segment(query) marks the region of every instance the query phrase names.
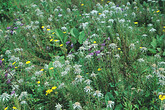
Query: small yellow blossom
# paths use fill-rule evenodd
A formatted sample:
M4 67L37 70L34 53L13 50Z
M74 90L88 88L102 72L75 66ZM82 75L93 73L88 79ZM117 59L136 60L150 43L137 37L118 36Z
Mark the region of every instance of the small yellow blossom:
M47 29L47 31L50 31L50 29Z
M81 16L80 14L79 16Z
M44 69L42 69L39 71L44 71Z
M56 34L54 32L51 34Z
M44 26L43 26L40 28L44 28Z
M110 1L107 1L108 4Z
M101 15L101 13L98 14Z
M62 44L59 46L62 47L64 45Z
M144 47L140 47L140 49L142 48Z
M52 67L48 69L50 69L51 70L55 68Z
M134 22L134 24L138 24L138 22Z
M30 62L31 61L27 61L26 64L29 64Z
M162 102L165 98L165 95L163 94L161 95L159 95L159 98Z
M38 84L40 84L40 81L37 81Z
M5 107L4 110L7 110L8 108L9 107Z
M121 50L121 48L118 48L118 50Z
M17 108L13 106L13 109L17 109Z
M100 0L103 2L105 0Z
M53 40L56 42L60 41L56 39L57 40Z
M13 65L17 62L13 62L12 65Z
M98 67L98 71L101 71L103 69L99 68Z
M49 41L52 42L54 40L52 39Z
M15 69L17 68L19 67L15 67Z
M159 13L161 11L159 10L155 12Z
M84 4L81 4L81 6L84 6Z
M49 89L46 91L46 95L50 94L53 90L51 89Z
M4 61L4 58L1 60Z
M55 86L51 88L53 89L51 90L54 90L58 87Z
M62 32L65 34L67 32Z
M162 27L165 28L165 26Z
M96 41L95 41L92 43L96 43Z

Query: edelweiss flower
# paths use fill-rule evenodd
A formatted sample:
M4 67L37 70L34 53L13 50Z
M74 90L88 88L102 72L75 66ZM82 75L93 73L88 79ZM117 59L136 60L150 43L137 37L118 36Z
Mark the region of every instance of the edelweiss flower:
M107 108L113 108L114 105L114 101L108 101Z
M79 102L75 102L73 105L73 109L77 109L76 108L79 110L83 109L82 108Z

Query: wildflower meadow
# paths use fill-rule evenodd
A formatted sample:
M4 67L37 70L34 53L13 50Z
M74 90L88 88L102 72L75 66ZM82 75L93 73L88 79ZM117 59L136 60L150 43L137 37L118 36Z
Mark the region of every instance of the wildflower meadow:
M0 0L0 110L165 110L165 0L78 0Z

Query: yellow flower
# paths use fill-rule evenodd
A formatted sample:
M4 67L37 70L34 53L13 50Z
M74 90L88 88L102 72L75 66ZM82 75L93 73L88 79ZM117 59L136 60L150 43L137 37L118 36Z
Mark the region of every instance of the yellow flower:
M81 16L80 14L79 16Z
M96 43L96 41L95 41L92 43Z
M4 59L3 57L2 62Z
M51 89L49 89L46 91L46 95L50 94L53 90Z
M55 86L51 88L53 89L51 90L54 90L58 87Z
M38 84L40 84L40 81L37 81Z
M50 29L47 29L47 31L50 31Z
M60 41L56 39L57 40L53 40L56 42Z
M105 0L100 0L103 1Z
M65 34L67 32L62 32Z
M13 106L13 109L17 109L17 108Z
M155 12L157 12L157 13L161 11L159 10Z
M84 4L81 4L81 6L84 6Z
M98 71L101 71L103 69L99 68L98 67Z
M44 26L43 26L40 28L44 28Z
M12 63L13 66L16 62L13 62L15 63Z
M50 69L51 70L55 68L52 67L48 69Z
M101 15L101 13L98 14Z
M54 32L51 34L56 34Z
M15 67L15 69L17 68L19 67Z
M121 50L121 48L118 48L118 50Z
M163 32L165 32L165 29L163 29Z
M107 1L108 4L110 1Z
M59 46L62 47L64 45L62 44Z
M44 71L44 69L42 69L39 71Z
M162 102L165 98L165 95L163 94L161 95L159 95L159 98Z
M134 24L138 24L138 22L134 22Z
M27 61L26 64L29 64L30 62L31 61Z
M140 49L142 48L144 47L140 47Z
M48 37L51 38L51 36Z
M162 27L165 28L165 26Z
M3 109L6 110L9 108L7 107L5 108Z
M52 39L51 39L50 42L54 40Z

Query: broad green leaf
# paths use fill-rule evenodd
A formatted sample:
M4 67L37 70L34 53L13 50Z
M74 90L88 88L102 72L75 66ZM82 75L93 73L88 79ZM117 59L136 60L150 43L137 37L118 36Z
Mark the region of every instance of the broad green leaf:
M70 32L72 36L76 38L77 39L78 39L79 33L79 32L76 28L72 28Z
M157 53L155 49L148 49L150 53L151 52L152 54L156 54Z
M63 39L63 37L64 35L62 31L58 29L56 29L55 32L57 36L60 40L63 44L64 37Z
M78 43L79 42L81 44L86 40L84 31L80 32Z
M154 37L151 43L152 47L155 48L156 48L157 44L156 39Z

